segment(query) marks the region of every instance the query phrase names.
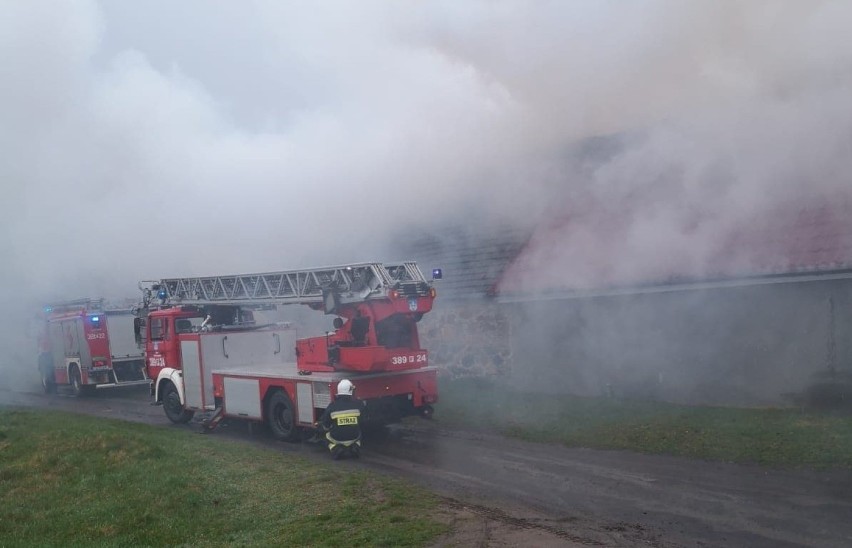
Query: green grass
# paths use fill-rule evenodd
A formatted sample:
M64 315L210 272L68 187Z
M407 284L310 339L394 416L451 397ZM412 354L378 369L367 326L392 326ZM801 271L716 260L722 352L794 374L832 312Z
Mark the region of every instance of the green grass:
M0 410L0 546L15 545L63 546L74 545L129 546L160 545L219 546L225 545L420 546L446 531L446 527L433 518L438 502L432 495L401 482L354 470L345 463L317 463L295 456L177 430L55 412Z
M801 411L797 409L753 409L692 407L653 402L623 401L608 399L592 399L514 392L495 384L479 380L461 380L441 383L441 402L435 418L439 423L467 428L488 430L530 441L560 443L568 446L624 450L781 467L852 468L852 417Z

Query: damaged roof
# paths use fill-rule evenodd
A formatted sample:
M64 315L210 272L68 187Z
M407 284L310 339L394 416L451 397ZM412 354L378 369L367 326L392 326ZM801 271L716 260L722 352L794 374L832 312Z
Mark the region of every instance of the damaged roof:
M762 209L742 210L732 216L706 215L686 211L670 217L604 208L589 208L577 214L556 219L539 227L495 285L500 296L509 299L517 296L555 293L585 295L625 292L647 288L686 287L713 281L720 285L733 280L762 280L764 284L785 277L808 275L820 276L852 270L852 194L852 190L769 205Z
M512 261L530 237L531 231L507 226L503 226L485 230L458 226L437 232L433 232L405 242L400 242L395 246L403 256L415 259L425 274L436 268L442 268L443 279L435 283L440 298L461 299L483 299L494 295L495 285L503 271Z

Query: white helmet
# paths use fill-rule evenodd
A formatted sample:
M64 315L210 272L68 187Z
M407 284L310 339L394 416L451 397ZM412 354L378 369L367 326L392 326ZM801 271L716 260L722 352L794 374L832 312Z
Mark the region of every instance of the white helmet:
M351 396L355 388L355 387L348 379L343 379L338 383L337 390L337 395L347 395Z

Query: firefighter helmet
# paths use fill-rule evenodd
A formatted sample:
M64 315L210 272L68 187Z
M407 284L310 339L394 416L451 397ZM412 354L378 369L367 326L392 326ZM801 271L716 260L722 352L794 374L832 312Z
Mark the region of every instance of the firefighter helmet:
M355 387L348 379L343 379L338 383L337 390L337 395L349 395L351 396L355 388Z

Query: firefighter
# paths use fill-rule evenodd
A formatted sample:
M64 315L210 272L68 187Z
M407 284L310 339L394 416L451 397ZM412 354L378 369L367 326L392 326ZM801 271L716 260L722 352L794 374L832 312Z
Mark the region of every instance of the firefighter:
M332 457L336 460L346 453L351 454L354 458L358 458L360 454L361 422L361 417L365 404L354 396L355 386L351 381L344 379L337 384L337 398L327 407L319 421L320 425L326 432L326 438Z

